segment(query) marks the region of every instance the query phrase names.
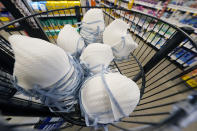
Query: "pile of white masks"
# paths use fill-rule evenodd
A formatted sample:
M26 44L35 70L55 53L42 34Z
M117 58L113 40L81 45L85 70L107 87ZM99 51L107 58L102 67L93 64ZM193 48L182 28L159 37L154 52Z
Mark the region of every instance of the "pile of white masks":
M98 9L90 9L84 16L80 27L81 31L78 34L77 29L69 25L65 25L63 29L60 32L57 39L57 45L48 42L40 39L19 35L12 35L9 39L15 54L15 64L14 68L15 86L19 91L28 96L37 98L44 104L48 106L51 111L56 112L68 112L75 111L74 105L79 104L81 108L81 113L85 118L87 126L99 127L100 126L105 126L110 123L116 122L132 113L139 101L140 97L140 92L137 84L130 79L118 73L112 73L109 69L110 63L114 60L121 60L129 57L130 53L137 48L137 44L133 40L131 36L127 31L129 27L125 22L119 19L116 19L105 28L102 10Z

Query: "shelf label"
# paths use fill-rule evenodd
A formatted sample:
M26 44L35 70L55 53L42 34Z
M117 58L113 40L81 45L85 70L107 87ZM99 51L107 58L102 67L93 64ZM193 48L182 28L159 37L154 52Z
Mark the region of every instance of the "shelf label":
M0 20L5 22L10 20L9 19L8 17L7 17L0 17Z

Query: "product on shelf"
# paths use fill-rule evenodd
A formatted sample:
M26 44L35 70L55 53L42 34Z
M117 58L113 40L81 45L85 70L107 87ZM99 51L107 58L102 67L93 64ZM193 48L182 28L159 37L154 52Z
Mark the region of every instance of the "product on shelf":
M43 25L43 26L47 26L49 27L56 26L54 27L58 26L62 26L66 24L68 24L75 25L73 24L77 23L77 19L73 17L67 17L63 18L54 18L46 19L42 19L41 22Z
M7 10L1 2L0 3L0 21L5 24L6 23L7 23L14 20L14 18L11 13ZM10 32L11 31L15 31L22 30L22 28L18 25L20 24L16 23L15 24L8 26L5 30L5 31Z
M174 10L168 9L170 10L166 11L162 17L162 19L166 20L170 22L172 22L176 25L181 26L185 25L186 26L190 26L194 28L196 31L197 25L197 14L193 13L195 14L188 12L182 12L178 10Z
M31 6L32 8L35 12L39 12L46 11L47 10L46 5L46 1L42 1L38 2L31 2Z
M13 16L11 15L9 11L7 11L7 10L1 2L0 3L0 21L4 22L8 22L14 20Z
M134 3L137 2L138 3L143 2L152 4L156 5L161 1L159 0L135 0Z
M37 130L47 130L45 129L50 130L55 130L64 125L68 123L64 123L64 122L63 118L55 117L40 117L39 119L39 123L38 121L34 128ZM56 124L51 125L47 124L49 122L53 122Z
M197 8L197 1L195 0L171 0L170 4L181 6L185 6L193 8Z
M46 11L48 10L61 9L68 8L76 6L80 6L80 1L42 1L38 2L32 2L30 3L32 7L35 10L33 11L40 12ZM75 12L74 8L73 10L62 10L52 13L56 15L57 14L68 14L72 13L71 14L75 13ZM51 12L50 14L52 14Z
M134 2L134 0L130 0L128 4L128 9L132 9Z
M60 29L62 29L65 24L69 24L73 26L74 27L76 27L77 19L74 17L66 17L62 18L52 18L48 19L50 18L45 19L45 18L40 20L41 24L47 35L48 36L50 37L48 38L55 38L56 40L58 33L59 35Z
M1 15L0 20L0 21L5 22L9 22L11 20L7 17L2 17Z
M181 62L187 64L185 65L190 65L196 63L197 61L196 56L195 58L195 53L191 51L190 50L183 47L179 48L181 47L177 47L175 53L173 53L173 56L177 59L181 61L183 61ZM185 66L184 64L183 66Z
M159 0L135 0L134 3L134 5L132 9L138 11L157 17L159 17L162 10L163 11L163 15L162 13L161 18L166 20L171 23L171 22L175 25L179 26L188 25L195 28L197 27L196 18L197 12L197 8L193 8L189 8L191 7L187 8L188 6L189 5L193 5L193 7L196 5L197 1L193 0L188 0L183 2L183 0L177 0L171 1L171 3L170 4L166 4L166 9L162 9L165 3L163 1L163 3ZM128 8L128 4L129 0L126 1L128 2L123 2L121 3L121 7ZM172 6L172 2L175 5L177 6ZM197 33L197 29L195 29L196 31ZM108 5L107 2L106 4Z
M197 87L197 78L193 76L195 76L197 75L197 69L192 71L193 71L181 77L183 80L185 80L187 84L190 85L191 87ZM192 77L194 77L193 79ZM192 79L191 78L192 78ZM189 79L189 80L188 80Z
M152 24L146 31L146 28L150 22L151 21L146 20L146 23L143 24L143 18L141 18L141 22L140 20L137 26L137 24L138 18L136 17L135 16L136 22L131 19L133 18L129 19L134 22L128 22L133 24L130 25L131 31L137 32L137 35L142 36L143 34L143 39L146 40L147 38L147 42L151 42L152 45L156 46L156 48L160 49L166 41L165 37L169 38L175 31L173 28L169 28L169 26L163 23L157 25L153 31L154 24ZM180 26L184 26L179 24L180 23L187 25L193 26L195 29L197 26L196 19L197 14L189 12L191 10L186 11L174 9L170 6L169 6L164 13L161 19L166 18L164 19L169 18L166 20L170 23L175 23L175 25ZM182 66L188 66L197 62L197 58L193 58L195 54L193 53L197 50L193 50L194 52L190 51L193 46L191 43L188 43L189 48L187 50L183 48L177 48L178 51L176 53L172 54L173 58L173 59L177 59L179 60L175 60L180 64L181 64L185 62L187 63ZM139 5L141 4L135 5L132 9L140 11L147 14L154 15L158 13L153 9L145 7L149 4L146 4L148 3L159 5L162 5L161 1L157 3L153 0L154 2L152 3L148 0L135 0L136 3L143 2L145 3L144 6ZM197 79L192 79L186 82L190 85L190 86L195 87L197 86ZM126 15L123 14L118 13L120 12L115 12L115 15L111 13L114 17L118 14L119 17L121 18ZM153 41L152 41L154 34L150 32L155 31L159 34L161 34L160 36L156 35L156 36ZM122 2L121 6L125 8L127 8L127 4ZM193 39L197 38L196 34L192 34ZM182 78L184 79L188 78L186 74L186 76ZM177 5L181 6L181 2ZM127 15L125 20L128 21L127 17ZM128 16L132 18L132 15ZM150 6L153 7L155 6Z
M47 35L50 39L57 39L58 33L59 35L60 30L49 30L45 31Z

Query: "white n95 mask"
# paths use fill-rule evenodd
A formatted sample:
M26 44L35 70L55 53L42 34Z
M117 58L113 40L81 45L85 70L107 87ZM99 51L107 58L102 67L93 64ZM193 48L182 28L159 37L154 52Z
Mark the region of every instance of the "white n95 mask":
M134 41L130 34L127 34L127 31L129 28L128 24L122 20L118 19L116 19L106 27L103 33L103 40L104 44L107 44L111 46L113 50L114 55L118 58L124 58L128 57L131 52L138 47L137 43Z
M50 111L61 112L70 112L73 108L76 103L76 93L79 88L79 86L83 80L83 73L80 67L79 63L75 62L72 56L68 55L64 50L59 47L41 39L33 38L27 36L17 35L13 35L9 37L9 41L11 44L14 51L15 56L14 75L16 77L15 82L15 87L25 95L33 97L39 98L42 103L49 107Z
M17 78L18 83L17 84L26 89L30 89L36 84L37 84L43 87L47 87L53 84L62 78L69 70L71 66L69 62L69 59L66 53L59 47L46 41L39 39L21 35L13 35L9 37L9 41L11 44L14 51L15 57L14 74Z
M80 100L81 108L82 112L85 117L87 126L91 126L90 122L91 123L106 124L116 122L114 121L119 121L121 118L129 116L133 111L137 105L139 101L140 97L140 93L139 88L135 82L125 76L122 75L118 73L109 73L107 74L101 73L87 79L83 85L80 91Z
M104 21L103 13L101 9L91 9L87 11L84 16L82 20L81 28L80 33L81 35L84 39L87 45L93 43L102 43L102 37L105 26Z
M111 47L108 45L103 44L99 43L94 43L89 45L83 50L83 51L80 57L80 62L85 64L89 70L90 69L93 73L97 73L101 71L103 66L106 68L107 68L113 59L114 58L113 55Z
M72 53L70 54L74 54L81 51L84 47L85 46L83 38L80 36L76 29L77 28L75 28L70 25L65 25L63 29L62 29L58 35L57 41L57 45L63 49L67 52Z

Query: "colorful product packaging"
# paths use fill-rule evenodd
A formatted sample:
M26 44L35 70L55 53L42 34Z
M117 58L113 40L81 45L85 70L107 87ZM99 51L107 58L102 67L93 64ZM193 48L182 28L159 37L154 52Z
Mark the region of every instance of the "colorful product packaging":
M196 88L197 87L197 77L194 77L195 76L197 75L197 69L194 70L191 72L183 76L181 78L186 81L187 84L190 85L191 87ZM192 79L188 80L189 78L192 78ZM194 78L192 78L193 76ZM188 81L187 81L188 80Z

